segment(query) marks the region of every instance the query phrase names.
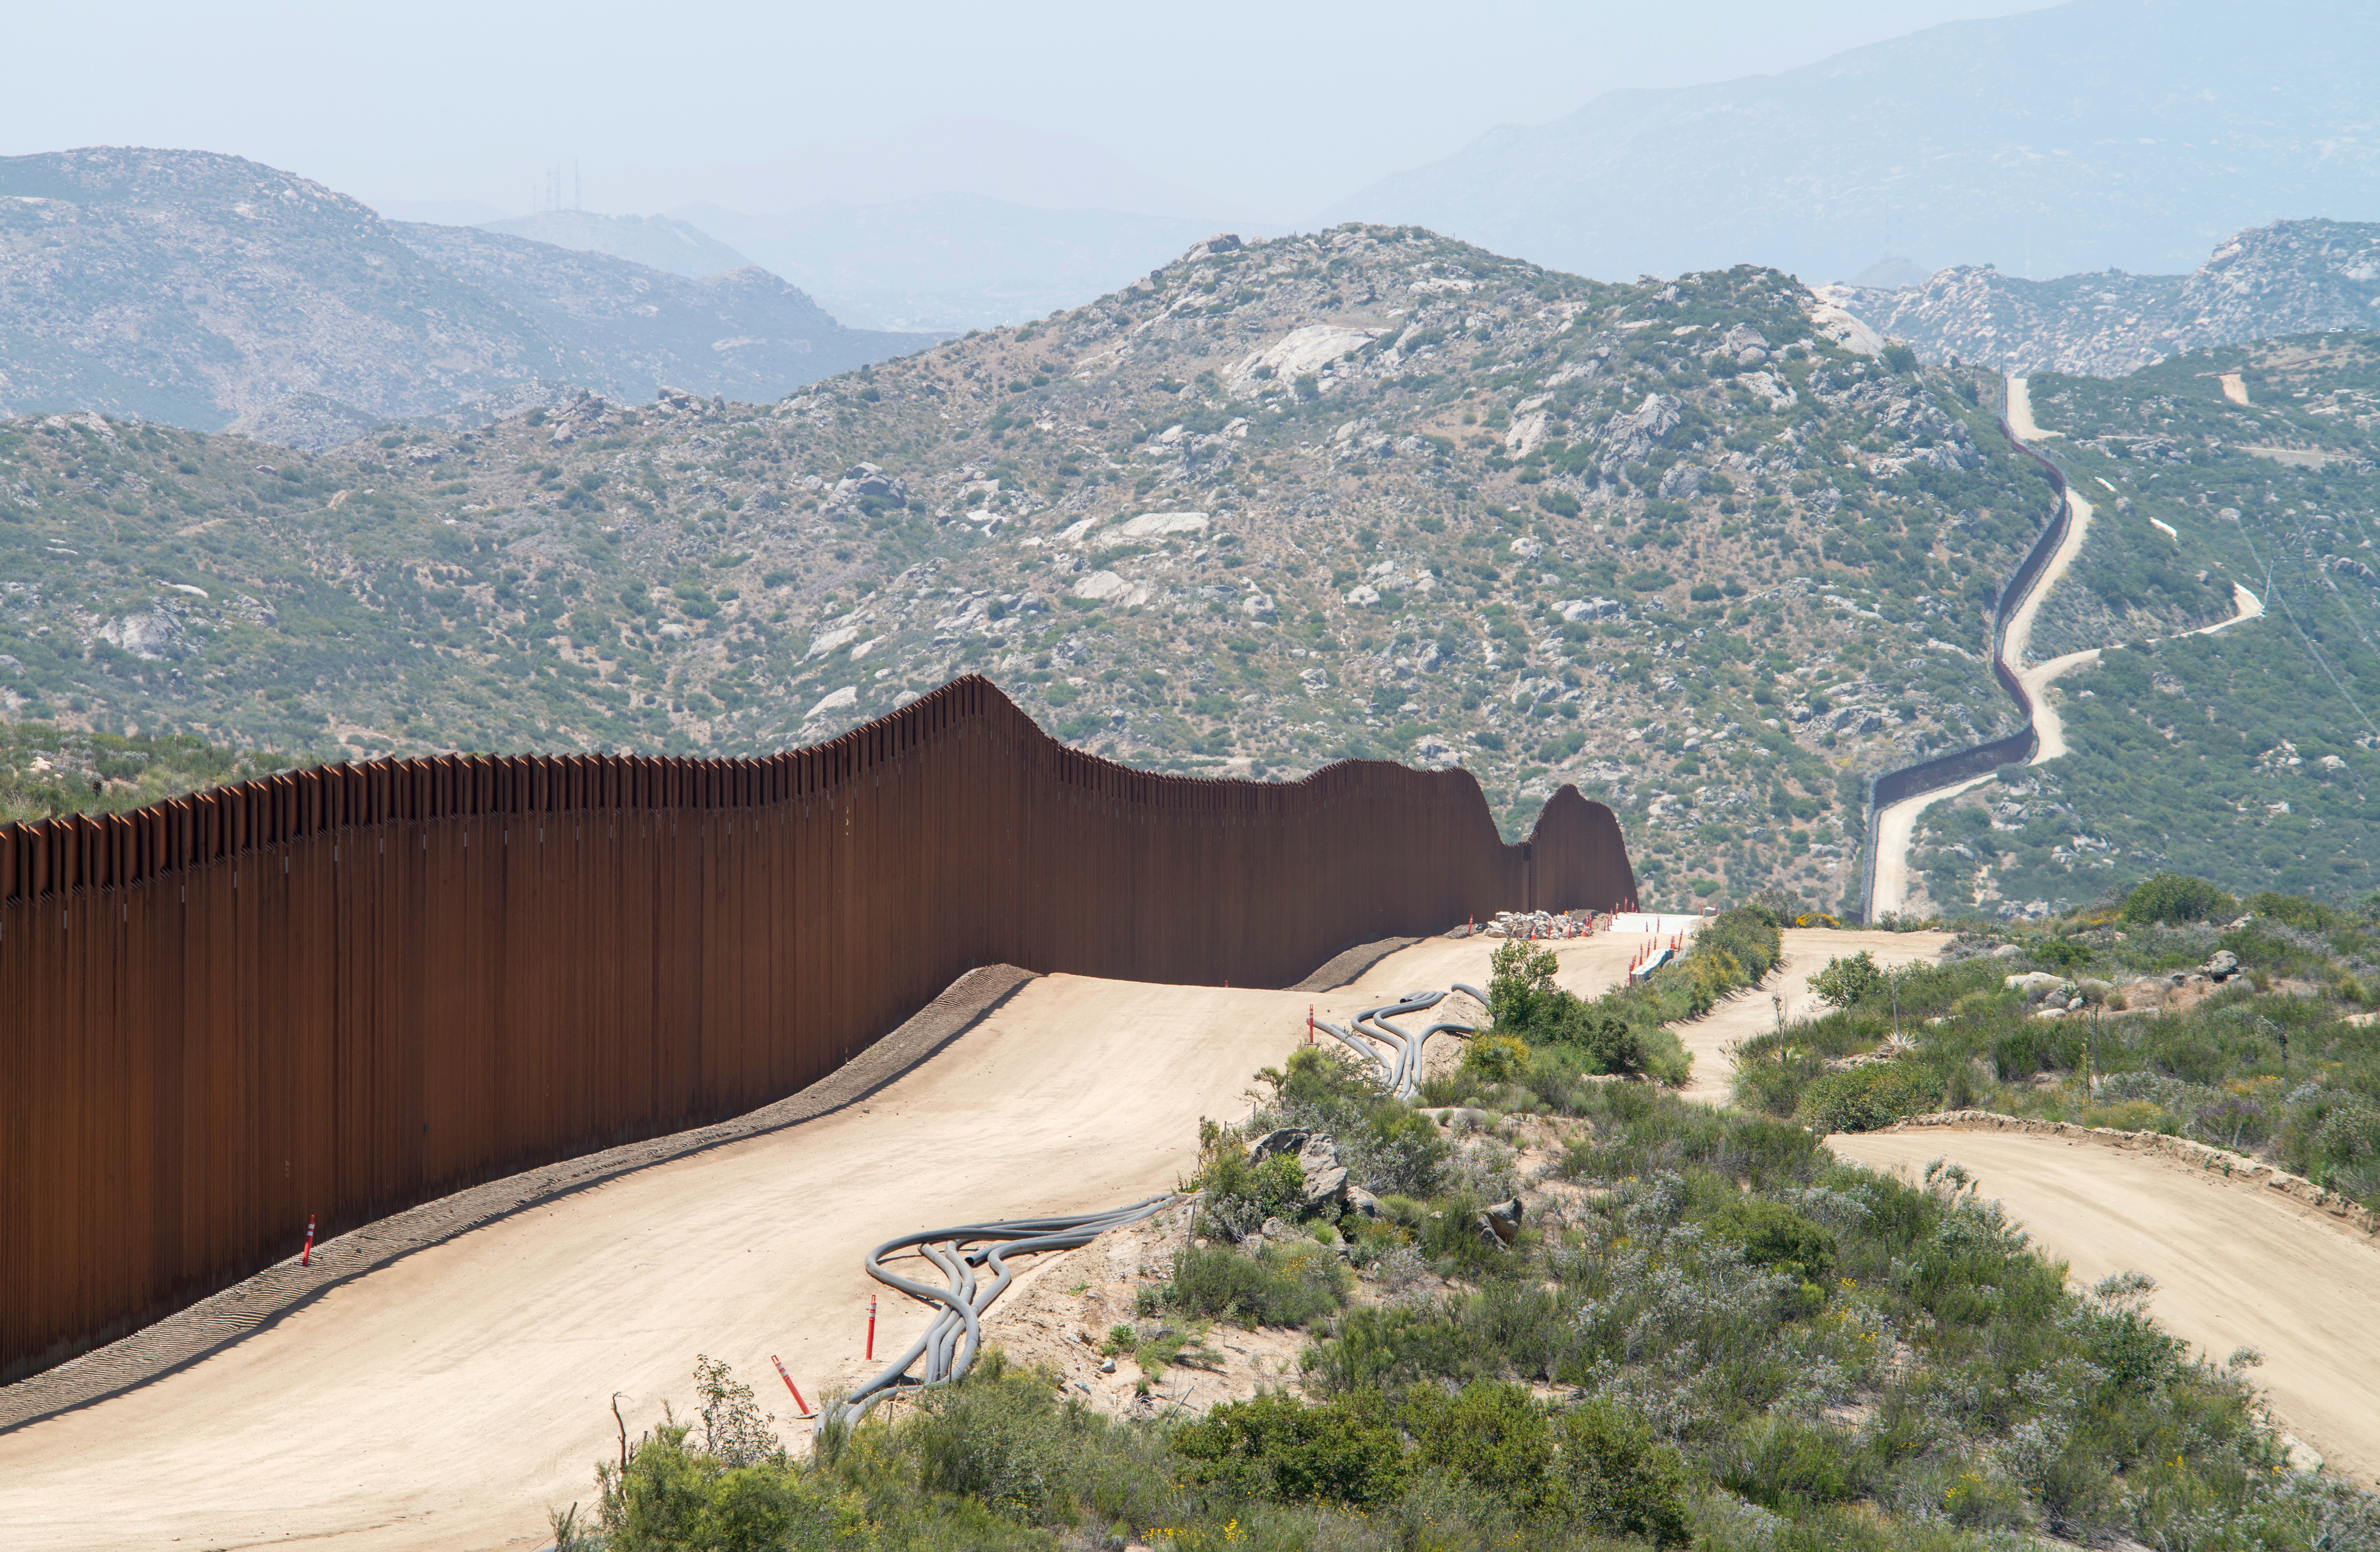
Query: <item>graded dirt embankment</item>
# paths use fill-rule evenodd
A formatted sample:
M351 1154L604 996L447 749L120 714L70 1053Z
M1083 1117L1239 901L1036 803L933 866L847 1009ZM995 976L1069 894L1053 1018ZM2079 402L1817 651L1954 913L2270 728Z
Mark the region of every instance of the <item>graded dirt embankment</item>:
M1981 1195L1998 1200L2080 1287L2128 1269L2148 1273L2159 1285L2149 1307L2166 1328L2217 1364L2240 1346L2255 1347L2266 1360L2253 1374L2280 1424L2330 1464L2368 1485L2380 1484L2380 1247L2373 1217L2260 1165L2180 1140L1991 1120L1828 1137L1838 1157L1918 1182L1935 1158L1962 1164L1978 1178ZM1686 1097L1725 1105L1731 1071L1724 1048L1776 1027L1779 997L1787 1024L1818 1011L1807 978L1832 956L1870 950L1881 964L1931 963L1948 935L1787 931L1785 963L1766 986L1730 1000L1705 1019L1673 1026L1697 1059Z
M1351 988L1323 993L1169 987L1060 976L1035 979L938 1053L863 1100L792 1127L649 1168L478 1228L334 1289L227 1349L125 1394L0 1436L0 1519L10 1548L225 1547L300 1541L340 1547L463 1549L545 1545L545 1510L591 1499L593 1461L617 1454L611 1400L615 1389L632 1437L658 1420L664 1399L687 1414L696 1354L724 1359L785 1418L793 1409L769 1362L778 1354L814 1403L823 1388L861 1377L868 1248L903 1230L1120 1205L1171 1189L1194 1158L1198 1117L1245 1114L1253 1073L1303 1040L1308 1006L1334 1021L1412 989L1486 983L1495 939L1427 940L1370 966ZM1564 986L1591 996L1617 982L1641 939L1605 937L1556 945ZM878 1352L901 1352L929 1318L922 1305L885 1299Z
M2158 1282L2150 1307L2162 1325L2218 1364L2240 1346L2252 1346L2265 1357L2252 1377L2265 1391L2277 1420L2337 1468L2369 1483L2380 1480L2380 1244L2325 1209L2272 1188L2267 1179L2210 1170L2195 1162L2100 1137L2038 1130L1912 1126L1887 1132L1831 1136L1828 1145L1840 1157L1917 1182L1936 1158L1961 1164L1978 1179L1980 1194L1998 1199L2051 1259L2067 1263L2072 1281L2085 1287L2119 1271L2143 1271Z

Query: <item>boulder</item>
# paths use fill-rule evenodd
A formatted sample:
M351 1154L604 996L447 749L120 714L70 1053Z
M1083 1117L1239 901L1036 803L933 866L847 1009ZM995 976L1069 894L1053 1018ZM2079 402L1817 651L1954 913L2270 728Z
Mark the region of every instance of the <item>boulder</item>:
M1296 1158L1303 1177L1300 1213L1317 1210L1330 1203L1344 1200L1348 1190L1348 1172L1337 1158L1333 1139L1328 1134L1290 1128L1276 1130L1248 1145L1246 1157L1251 1164L1261 1164L1276 1156L1290 1155Z
M1505 1202L1492 1205L1482 1210L1478 1216L1478 1223L1486 1236L1500 1248L1510 1247L1516 1239L1524 1211L1524 1202L1517 1196Z
M1347 1189L1345 1199L1349 1210L1367 1219L1378 1219L1382 1216L1378 1197L1362 1188L1350 1185Z
M2050 992L2062 988L2066 984L2063 977L2050 973L2038 971L2004 976L2004 987L2022 991L2029 1002L2041 1002Z
M1279 1154L1299 1152L1313 1134L1302 1129L1280 1129L1267 1134L1247 1145L1246 1157L1249 1163L1259 1164Z
M2022 951L2019 945L2011 943L2005 943L1997 946L1990 951L1991 956L2006 960L2011 960L2021 956Z
M1682 406L1680 399L1653 392L1633 411L1613 416L1600 431L1609 458L1615 465L1641 461L1681 422Z
M2228 950L2216 952L2205 964L2204 972L2208 976L2218 981L2227 980L2241 973L2237 954Z
M836 494L855 499L870 497L896 502L906 501L905 483L897 478L887 476L878 466L864 462L851 466L836 487Z

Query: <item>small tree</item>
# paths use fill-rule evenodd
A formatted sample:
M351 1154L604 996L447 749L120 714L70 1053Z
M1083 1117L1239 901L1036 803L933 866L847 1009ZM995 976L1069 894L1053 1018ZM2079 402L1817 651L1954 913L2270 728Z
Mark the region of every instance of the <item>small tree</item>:
M1875 962L1871 952L1864 950L1849 958L1832 957L1826 967L1811 977L1812 989L1828 1005L1848 1010L1887 989L1887 975Z
M2174 924L2229 917L2238 911L2237 901L2215 884L2201 879L2168 872L2157 872L2134 889L2125 901L2120 913L2121 920L2135 924L2153 922Z
M1500 944L1491 956L1491 976L1488 989L1489 1012L1497 1032L1524 1037L1542 1022L1560 996L1554 981L1560 965L1556 953L1517 938Z

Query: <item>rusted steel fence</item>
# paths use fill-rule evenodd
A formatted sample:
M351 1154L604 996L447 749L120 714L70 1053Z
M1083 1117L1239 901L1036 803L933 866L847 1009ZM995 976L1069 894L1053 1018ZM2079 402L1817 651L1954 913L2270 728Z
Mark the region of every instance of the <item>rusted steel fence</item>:
M1503 845L1471 776L1351 761L1292 785L1203 781L1137 772L1059 746L983 679L967 678L827 745L761 760L458 757L336 766L259 780L124 814L0 827L0 1382L66 1360L295 1252L310 1213L325 1235L505 1172L744 1112L816 1081L980 963L1186 984L1289 985L1344 946L1510 908L1616 907L1634 885L1613 815L1562 788L1525 845Z

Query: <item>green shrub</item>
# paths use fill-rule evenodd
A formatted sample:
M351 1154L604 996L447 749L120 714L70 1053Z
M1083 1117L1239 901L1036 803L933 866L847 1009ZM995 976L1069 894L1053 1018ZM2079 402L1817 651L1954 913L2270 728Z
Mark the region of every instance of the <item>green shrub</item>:
M1334 1138L1339 1158L1356 1184L1378 1194L1427 1194L1437 1190L1449 1146L1429 1120L1382 1093L1376 1068L1330 1049L1298 1048L1281 1069L1260 1069L1257 1079L1274 1089L1274 1109L1281 1123L1329 1133Z
M1472 1038L1460 1065L1464 1073L1492 1083L1508 1082L1526 1073L1531 1065L1529 1047L1523 1039L1504 1035L1482 1035Z
M688 1426L666 1423L638 1446L624 1473L607 1464L600 1473L599 1515L608 1552L783 1552L787 1549L866 1546L874 1543L856 1501L824 1490L782 1462L728 1466L716 1456L686 1448Z
M2332 930L2347 924L2349 919L2345 913L2309 897L2286 894L2268 891L2257 894L2245 901L2245 910L2268 916L2301 931L2320 932Z
M1837 1254L1836 1239L1829 1231L1780 1204L1756 1198L1729 1204L1705 1221L1706 1230L1741 1246L1748 1263L1790 1273L1807 1282L1824 1284L1833 1273Z
M915 1458L917 1482L926 1491L975 1499L1011 1519L1029 1523L1043 1522L1061 1509L1065 1450L1059 1409L1050 1382L1026 1371L1008 1368L997 1349L985 1352L965 1385L931 1387L917 1393L918 1415L904 1425Z
M1220 1149L1201 1167L1202 1211L1219 1231L1235 1238L1243 1237L1273 1217L1292 1213L1304 1197L1304 1173L1294 1154L1278 1154L1258 1163L1250 1163L1233 1139L1233 1145Z
M1585 1525L1609 1534L1644 1536L1657 1546L1682 1546L1692 1540L1687 1506L1695 1489L1688 1466L1673 1449L1656 1443L1648 1427L1608 1402L1591 1401L1566 1410L1556 1425L1568 1510Z
M1291 1502L1321 1501L1370 1509L1395 1499L1406 1477L1403 1444L1389 1419L1384 1400L1377 1391L1309 1407L1284 1392L1263 1393L1245 1402L1226 1402L1173 1435L1173 1448L1192 1463L1185 1475L1196 1484L1218 1488L1236 1497Z
M2155 922L2169 924L2230 918L2240 909L2234 898L2210 881L2160 870L2134 888L2125 900L2119 913L2120 920L2134 924Z
M1802 1093L1798 1115L1804 1122L1821 1134L1877 1130L1900 1119L1931 1110L1939 1094L1918 1074L1900 1062L1868 1063L1840 1073L1828 1073L1811 1081Z
M1544 1407L1524 1387L1479 1380L1451 1397L1433 1388L1418 1388L1408 1396L1400 1418L1415 1439L1417 1462L1439 1469L1524 1517L1539 1517L1560 1507L1554 1433Z
M1755 1427L1720 1477L1727 1486L1772 1510L1789 1510L1851 1498L1859 1491L1858 1458L1843 1449L1828 1429L1789 1416L1771 1416Z
M1171 1280L1157 1291L1159 1305L1190 1316L1224 1320L1245 1326L1305 1326L1342 1307L1354 1279L1331 1249L1311 1242L1265 1245L1253 1256L1224 1246L1185 1247L1176 1254Z
M2329 1109L2312 1132L2308 1175L2317 1182L2362 1198L2380 1193L2380 1110L2358 1096Z
M1810 986L1822 1000L1837 1008L1848 1009L1882 994L1887 989L1887 977L1869 952L1864 950L1850 958L1831 957L1827 965L1811 977Z

